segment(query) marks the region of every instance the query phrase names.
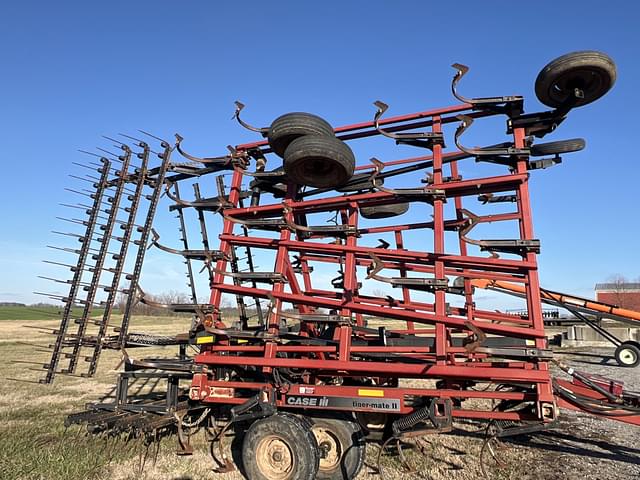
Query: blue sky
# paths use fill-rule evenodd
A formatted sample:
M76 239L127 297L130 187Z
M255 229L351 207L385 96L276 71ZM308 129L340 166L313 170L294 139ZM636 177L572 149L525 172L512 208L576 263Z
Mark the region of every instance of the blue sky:
M0 133L4 174L0 196L0 301L39 301L32 291L51 289L35 276L54 273L39 261L52 256L43 245L59 242L49 231L63 228L54 216L68 214L58 203L75 201L62 187L78 184L66 175L81 171L70 162L87 160L76 149L108 146L100 136L144 129L168 138L180 131L190 150L203 155L223 154L226 146L256 139L230 120L236 98L247 104L246 119L263 126L282 113L297 110L315 112L336 125L371 119L374 100L380 99L391 105L390 114L400 114L453 104L449 89L453 61L472 66L463 90L471 96L524 94L528 112L541 108L533 93L533 82L540 68L557 56L574 50L595 49L608 53L618 64L618 81L613 90L599 102L574 111L548 141L584 136L588 146L583 152L566 157L562 166L534 173L531 185L536 235L541 240L540 273L545 287L591 296L594 284L618 273L634 279L640 276L639 165L636 154L638 97L637 86L640 82L638 8L634 3L577 1L528 3L514 2L397 2L367 1L339 2L169 2L165 1L59 2L2 2L0 9L0 57L3 67L0 79ZM183 273L150 255L149 286L154 290L182 289ZM486 145L505 139L503 122L476 130ZM375 154L386 160L421 153L414 150L397 151L387 145ZM355 150L365 163L372 152Z

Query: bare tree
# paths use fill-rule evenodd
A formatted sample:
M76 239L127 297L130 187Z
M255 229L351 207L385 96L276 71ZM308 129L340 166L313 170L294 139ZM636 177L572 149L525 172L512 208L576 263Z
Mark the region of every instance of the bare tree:
M620 307L625 308L628 306L627 303L629 303L629 299L628 295L631 291L629 287L630 282L629 282L628 278L623 275L619 274L615 274L608 278L608 286L614 295L614 303Z

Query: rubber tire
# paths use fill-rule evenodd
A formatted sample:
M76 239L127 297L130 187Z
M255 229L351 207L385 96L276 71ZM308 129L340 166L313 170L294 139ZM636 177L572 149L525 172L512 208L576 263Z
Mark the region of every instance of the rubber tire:
M320 480L350 480L355 478L363 467L366 456L366 443L364 434L360 425L352 418L345 415L335 417L317 417L309 418L312 425L312 430L319 427L330 431L333 437L339 441L341 450L343 452L342 457L338 464L330 469L322 469L322 458L316 478Z
M282 158L286 149L292 141L304 135L323 136L334 137L334 131L332 126L322 118L312 114L303 112L291 112L283 115L277 118L272 122L267 135L269 144L272 150Z
M352 178L355 168L355 156L347 144L334 137L306 135L293 140L287 148L284 154L284 169L287 176L290 180L298 184L321 188L334 188L343 185Z
M250 480L273 480L273 478L265 475L260 468L257 461L258 455L258 448L262 439L267 436L275 436L286 444L290 450L295 460L294 468L286 480L314 480L318 472L320 456L315 437L308 424L293 414L279 413L253 422L245 434L242 447L242 461L246 477Z
M409 203L395 203L397 204L382 205L378 206L364 207L360 207L360 214L363 218L370 219L381 219L393 217L401 215L407 212L409 208Z
M581 151L585 148L586 144L585 140L581 138L574 139L557 141L532 145L530 149L531 156L540 156L551 155Z
M582 106L597 100L609 91L615 83L617 74L615 64L609 56L603 53L595 51L579 51L564 55L552 61L543 68L538 75L535 82L535 93L541 103L553 108L561 107L573 92L573 88L581 88L584 93L584 98L578 99L573 106Z
M632 341L625 341L615 349L615 358L617 362L620 366L625 367L631 368L636 367L640 364L640 344ZM635 356L635 360L630 363L626 363L623 359L623 353L631 353Z

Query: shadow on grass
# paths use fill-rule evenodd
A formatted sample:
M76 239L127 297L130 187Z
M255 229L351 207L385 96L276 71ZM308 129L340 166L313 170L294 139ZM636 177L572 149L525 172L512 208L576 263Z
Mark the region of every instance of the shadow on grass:
M533 435L524 435L501 438L502 442L507 445L514 445L561 454L566 454L597 459L603 459L622 462L634 465L640 465L640 449L614 444L604 440L582 437L556 429L543 431ZM458 434L469 437L484 438L484 431L472 432L459 431Z

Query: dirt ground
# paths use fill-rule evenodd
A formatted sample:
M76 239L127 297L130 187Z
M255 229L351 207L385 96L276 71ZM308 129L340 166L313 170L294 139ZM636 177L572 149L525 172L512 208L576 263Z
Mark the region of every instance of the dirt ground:
M112 389L119 357L116 352L106 352L96 379L60 378L51 386L10 381L6 378L37 379L38 373L27 370L31 365L11 362L11 360L32 360L34 349L19 342L26 341L44 344L50 340L38 330L24 329L25 324L54 327L56 322L1 321L0 326L0 390L0 479L23 480L87 479L134 480L243 479L239 472L220 474L214 472L206 444L201 434L193 438L194 455L185 458L175 455L175 439L161 441L159 452L147 451L140 443L86 436L81 428L75 427L65 430L63 424L65 416L102 397ZM599 480L640 478L640 427L564 410L558 428L533 435L515 438L498 446L497 455L503 465L498 465L488 456L486 469L492 479L554 479ZM478 425L459 422L452 434L442 434L422 439L419 445L409 444L402 448L415 471L409 472L403 468L394 451L385 452L381 461L385 480L416 478L439 480L468 480L482 478L479 459L484 435ZM579 370L623 380L628 390L640 391L640 368L628 369L616 366L610 348L586 348L560 351L557 356ZM381 479L374 467L379 446L371 442L368 446L367 464L357 479ZM167 318L138 320L142 326L153 323L155 331L169 333L176 329L176 321ZM140 463L146 452L144 470L140 471ZM47 355L41 354L36 359L44 362Z

